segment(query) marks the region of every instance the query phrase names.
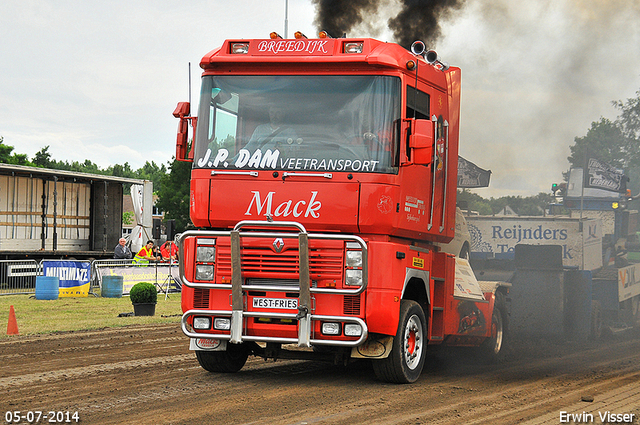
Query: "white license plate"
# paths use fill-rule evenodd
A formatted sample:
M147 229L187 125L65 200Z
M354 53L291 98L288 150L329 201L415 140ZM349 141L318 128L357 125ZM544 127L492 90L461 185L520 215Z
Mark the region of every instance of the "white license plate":
M253 307L256 308L282 309L298 309L298 299L293 299L261 298L253 298Z

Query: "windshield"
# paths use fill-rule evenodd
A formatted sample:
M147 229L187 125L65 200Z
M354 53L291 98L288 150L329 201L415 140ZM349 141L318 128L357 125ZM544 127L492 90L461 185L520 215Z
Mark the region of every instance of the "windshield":
M203 80L195 146L194 168L240 170L257 170L261 169L291 171L322 172L365 172L388 173L396 172L397 128L400 122L400 79L396 77L365 76L205 76Z

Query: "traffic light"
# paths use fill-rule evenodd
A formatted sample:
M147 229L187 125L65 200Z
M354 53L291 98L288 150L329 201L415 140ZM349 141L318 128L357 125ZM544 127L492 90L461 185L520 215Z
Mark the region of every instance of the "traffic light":
M554 196L562 196L566 195L567 184L568 183L564 182L559 184L557 183L553 183L551 187L551 191Z

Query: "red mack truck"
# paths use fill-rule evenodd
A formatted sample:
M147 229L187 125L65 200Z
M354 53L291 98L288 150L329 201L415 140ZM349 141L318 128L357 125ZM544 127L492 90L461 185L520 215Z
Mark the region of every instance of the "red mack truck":
M201 59L202 79L198 117L191 116L189 102L180 102L173 115L180 119L175 158L193 162L190 186L190 216L198 230L184 232L179 238L183 312L182 329L203 368L212 372L238 372L251 354L266 359L317 359L345 363L357 358L371 358L377 378L387 382L412 383L420 377L429 345L476 346L480 354L495 359L501 352L508 322L508 283L477 282L467 262L441 251L434 243L447 243L454 237L460 105L460 69L449 66L417 41L409 51L399 45L366 38L307 38L298 32L295 39L282 39L274 33L271 39L228 40ZM188 141L189 123L194 127L194 141Z

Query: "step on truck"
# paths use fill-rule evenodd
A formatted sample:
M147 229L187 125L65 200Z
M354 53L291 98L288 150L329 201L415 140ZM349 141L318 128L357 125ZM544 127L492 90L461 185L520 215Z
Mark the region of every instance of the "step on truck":
M409 49L367 38L330 38L323 34L312 40L297 32L295 39L232 39L204 56L198 116L192 116L189 102L180 102L173 114L179 120L176 159L193 162L190 185L190 216L196 229L179 236L183 318L181 325L202 368L212 372L238 372L251 354L266 359L314 359L345 363L355 359L371 359L378 379L407 384L419 379L429 347L438 345L475 347L487 359L500 356L508 324L508 284L476 281L467 261L441 251L435 243L447 243L454 237L460 106L460 69L445 63L418 41ZM194 139L189 140L189 127L193 127Z

